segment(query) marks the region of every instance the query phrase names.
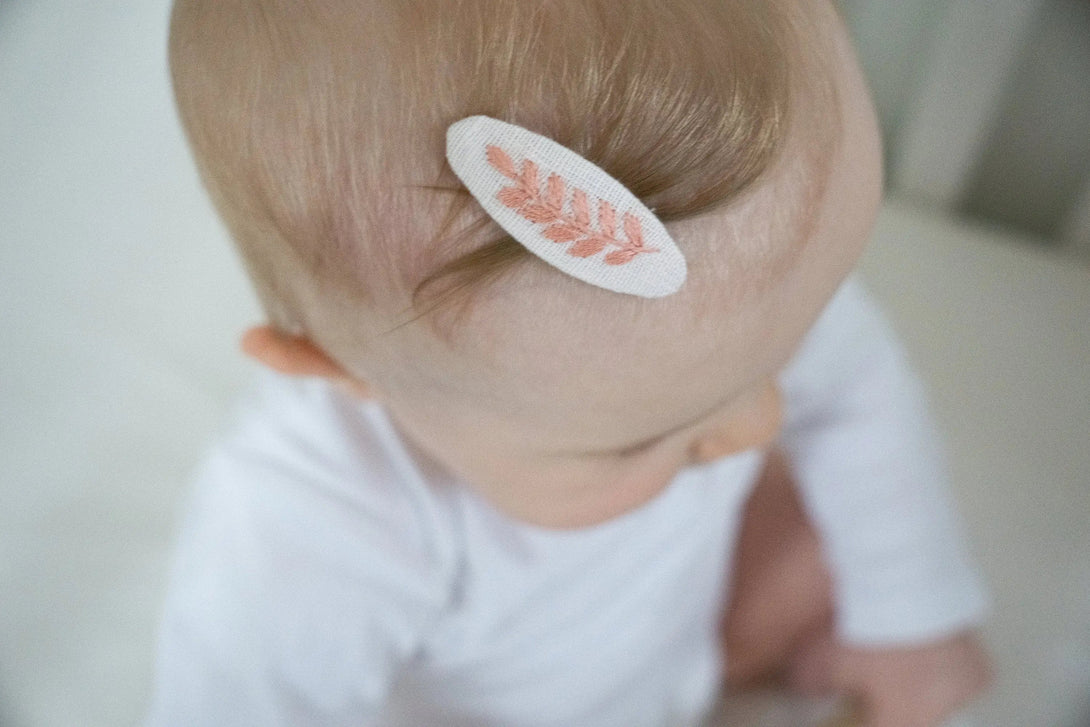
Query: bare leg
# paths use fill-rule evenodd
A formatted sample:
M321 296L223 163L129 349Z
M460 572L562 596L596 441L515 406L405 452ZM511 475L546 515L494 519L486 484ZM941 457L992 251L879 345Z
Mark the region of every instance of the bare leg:
M734 563L731 600L722 622L721 645L726 655L728 687L741 688L780 678L792 655L801 646L831 629L832 609L830 579L821 555L819 541L799 502L786 458L774 451L746 507Z

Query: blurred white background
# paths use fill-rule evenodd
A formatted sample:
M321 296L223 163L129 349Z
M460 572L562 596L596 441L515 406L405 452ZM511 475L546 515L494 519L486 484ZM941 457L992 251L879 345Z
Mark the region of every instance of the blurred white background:
M189 471L225 418L250 369L235 349L238 332L261 317L225 236L203 196L173 115L164 58L168 0L0 0L0 469L0 727L103 727L138 723L147 695L155 629L174 529ZM936 412L948 439L958 499L996 597L996 615L985 633L1001 667L998 687L981 707L993 727L1086 727L1090 722L1090 158L1090 4L1080 0L844 0L886 127L890 195L863 270L932 387Z
M889 186L895 194L921 204L1031 233L1047 246L1076 255L1090 263L1090 3L1086 0L840 0L851 27L881 115L886 139Z

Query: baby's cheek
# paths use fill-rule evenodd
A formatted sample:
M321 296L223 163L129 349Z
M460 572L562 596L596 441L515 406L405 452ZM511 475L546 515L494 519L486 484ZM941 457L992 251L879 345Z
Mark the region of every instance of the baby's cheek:
M645 505L666 490L681 469L688 464L688 456L684 451L670 449L650 453L644 457L636 457L626 465L624 475L618 478L616 485L610 489L609 496L612 500L611 508L619 515Z
M698 463L705 463L747 450L768 447L778 437L782 424L783 412L781 395L777 386L770 383L761 388L755 396L746 405L723 420L704 430L696 437L690 449L692 459Z

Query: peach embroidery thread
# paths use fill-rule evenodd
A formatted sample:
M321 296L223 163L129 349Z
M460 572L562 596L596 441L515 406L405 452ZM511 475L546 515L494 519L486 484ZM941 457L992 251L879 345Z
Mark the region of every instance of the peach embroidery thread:
M514 182L514 186L505 187L497 193L497 200L532 223L550 225L541 232L544 237L558 244L576 243L567 249L567 255L586 259L611 246L618 248L605 255L604 262L610 265L624 265L640 254L658 252L659 248L647 246L644 241L641 220L627 211L623 215L623 227L627 241L619 240L616 231L616 209L605 199L598 201L598 230L592 227L587 192L571 185L560 174L552 173L547 178L545 195L541 193L538 164L529 159L523 159L521 171L517 171L511 156L497 145L487 145L486 150L487 161L499 172ZM565 214L563 209L566 192L570 185L572 193L571 214Z
M678 292L687 277L686 260L660 219L616 179L574 151L528 129L480 114L458 120L448 127L446 154L450 167L483 210L509 234L541 260L575 278L609 291L648 298L658 298Z

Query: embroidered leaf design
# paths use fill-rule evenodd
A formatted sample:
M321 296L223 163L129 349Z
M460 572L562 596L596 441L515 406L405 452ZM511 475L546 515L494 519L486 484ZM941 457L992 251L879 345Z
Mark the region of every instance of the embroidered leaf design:
M610 238L616 238L615 219L615 210L606 200L599 200L599 212L598 216L599 224L604 235Z
M529 202L532 198L531 194L517 187L508 187L503 189L497 194L497 198L506 206L517 210Z
M610 265L621 265L627 263L643 250L632 248L627 248L613 251L606 255L605 262Z
M584 235L584 231L574 225L566 224L554 224L544 230L542 234L547 238L555 242L562 243L570 242L578 239Z
M587 258L595 255L612 245L617 248L606 255L605 263L611 265L623 265L641 253L658 251L644 246L642 223L636 215L626 212L623 216L623 226L628 241L621 241L616 236L616 209L606 200L598 200L598 231L592 224L588 198L586 191L572 187L571 214L564 214L564 200L569 184L557 173L549 174L543 195L539 181L539 169L536 163L529 159L522 160L521 171L516 171L515 161L497 145L486 145L486 158L495 169L515 183L498 191L497 198L504 206L514 210L523 218L536 224L549 225L541 233L546 239L559 243L575 243L565 252L574 257Z
M517 179L517 175L514 164L509 155L501 148L495 145L489 145L485 148L488 161L505 176L511 179Z
M611 240L600 236L593 236L582 240L569 248L568 253L573 256L583 258L592 256L602 251Z
M558 175L554 173L549 176L547 182L547 193L548 205L559 212L562 209L566 187L564 180Z
M576 223L585 227L589 227L590 223L590 215L586 192L579 189L573 189L572 207Z
M643 248L643 242L642 227L639 219L630 213L623 214L623 224L626 235L631 245L637 248Z
M537 166L533 161L526 159L523 163L520 184L524 190L531 191L531 189L536 197L539 193L538 170Z
M549 206L538 203L531 203L524 206L520 211L521 215L532 222L539 224L545 224L553 222L559 218L559 211Z

